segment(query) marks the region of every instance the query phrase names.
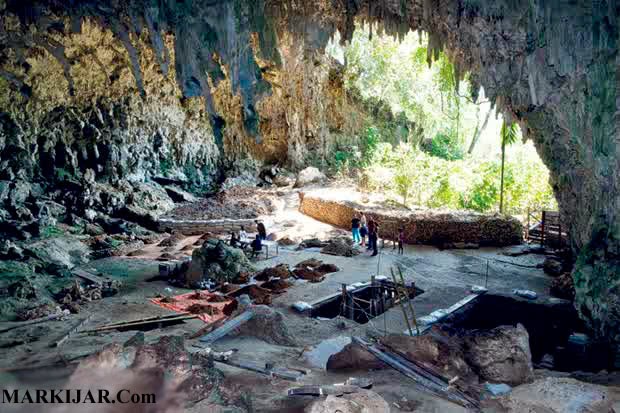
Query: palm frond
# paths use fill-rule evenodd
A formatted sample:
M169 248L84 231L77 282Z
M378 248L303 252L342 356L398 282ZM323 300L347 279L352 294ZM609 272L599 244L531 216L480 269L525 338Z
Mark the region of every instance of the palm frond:
M519 138L519 129L517 123L512 123L508 124L504 121L502 125L501 132L501 137L503 146L508 146L516 143Z

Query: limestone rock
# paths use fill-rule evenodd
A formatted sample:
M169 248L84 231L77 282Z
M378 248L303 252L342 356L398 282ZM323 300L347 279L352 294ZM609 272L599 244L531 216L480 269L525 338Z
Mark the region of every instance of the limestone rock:
M326 369L329 371L348 370L360 370L365 371L370 370L383 369L387 367L383 362L378 359L359 345L355 343L348 344L339 352L330 356L328 360Z
M295 188L299 188L308 185L312 183L320 183L326 181L326 175L314 167L307 167L298 173L294 186Z
M215 239L209 239L201 247L194 250L192 256L192 260L188 270L184 276L186 284L193 286L204 280L211 279L218 283L231 281L237 277L240 272L253 272L254 269L242 250L228 246L223 241Z
M88 247L77 238L69 236L61 236L38 241L26 245L25 252L26 254L37 259L48 272L57 273L64 270L70 270L76 266L88 262L90 251Z
M321 398L311 403L304 411L306 413L332 413L336 412L343 413L390 413L390 406L383 398L376 393L368 390L361 389L355 393L345 394L339 397L330 395L325 398Z
M181 189L174 186L169 185L164 187L166 192L171 199L175 202L196 202L197 198L193 195Z
M528 384L524 384L513 388L511 393L499 399L501 405L507 412L514 413L528 412L535 413L558 413L573 412L577 413L612 412L613 399L608 387L587 383L570 378L549 377L540 379Z
M289 186L294 185L295 181L295 179L289 176L282 174L278 174L273 178L273 182L276 186L281 187L285 187Z
M466 360L478 374L482 380L498 383L506 383L512 385L518 385L530 381L533 377L533 369L529 341L528 331L520 323L516 327L510 326L502 326L489 330L474 330L464 336L464 348Z
M572 274L567 272L555 278L551 281L550 290L550 294L556 297L572 301L575 296L575 289Z
M544 272L552 276L556 277L562 274L563 270L563 266L561 262L559 260L549 257L548 256L543 263L543 268Z
M439 371L443 376L452 378L458 376L462 379L461 383L478 382L476 375L466 361L461 341L458 337L452 337L445 335L435 328L430 333L421 336L389 335L380 339L380 342L384 345L409 359L430 367L433 370Z

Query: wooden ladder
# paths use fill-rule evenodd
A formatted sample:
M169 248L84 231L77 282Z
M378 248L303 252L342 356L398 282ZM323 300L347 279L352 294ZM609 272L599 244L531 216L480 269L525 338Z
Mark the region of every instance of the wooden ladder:
M411 325L413 324L416 330L416 334L419 335L420 331L417 322L414 309L410 298L401 269L397 266L398 274L399 272L400 284L397 280L396 276L392 267L390 269L391 274L394 284L394 288L397 296L397 300L403 312L404 317L410 336L414 335ZM405 306L405 299L407 300L409 312L411 313L411 322L409 321L409 317L407 313L407 309ZM413 284L413 288L415 292L415 284Z

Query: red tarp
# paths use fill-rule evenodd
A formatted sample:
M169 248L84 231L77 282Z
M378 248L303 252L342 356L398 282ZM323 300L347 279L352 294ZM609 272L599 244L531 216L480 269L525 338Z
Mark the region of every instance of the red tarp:
M214 307L214 314L210 315L207 313L197 314L198 317L206 323L211 323L226 317L223 311L225 305L232 301L232 298L222 302L213 302L209 301L209 298L215 296L216 294L205 292L200 292L200 298L196 298L196 292L189 292L191 293L182 294L177 296L171 297L174 301L172 302L162 302L163 298L155 298L151 299L151 302L159 306L175 311L185 313L189 312L188 308L194 304L207 305Z

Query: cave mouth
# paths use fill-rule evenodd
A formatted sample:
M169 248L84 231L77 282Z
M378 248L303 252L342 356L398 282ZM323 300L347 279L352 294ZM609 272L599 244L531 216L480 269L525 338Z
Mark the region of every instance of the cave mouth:
M398 297L394 289L381 287L375 289L371 286L364 287L349 291L346 303L343 295L339 295L332 297L314 305L313 309L310 313L310 317L317 318L333 319L339 316L343 316L360 324L366 324L371 320L383 314L391 308L400 305L398 301ZM408 298L412 300L424 292L424 291L414 286L408 286Z
M572 304L567 301L554 299L531 301L523 298L506 295L485 293L467 305L452 313L442 322L442 326L458 334L477 329L491 329L504 325L513 325L522 324L528 332L530 348L534 367L565 372L573 372L578 371L593 372L617 370L614 366L614 349L607 343L594 341L585 336L586 328Z

